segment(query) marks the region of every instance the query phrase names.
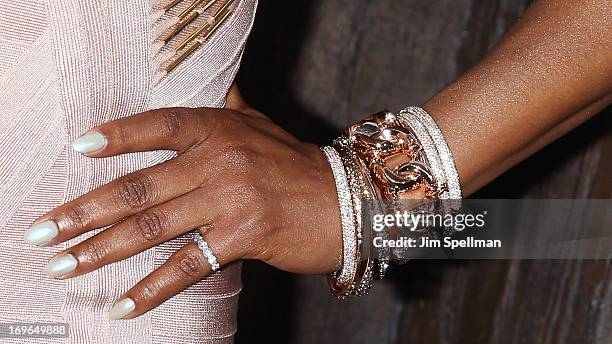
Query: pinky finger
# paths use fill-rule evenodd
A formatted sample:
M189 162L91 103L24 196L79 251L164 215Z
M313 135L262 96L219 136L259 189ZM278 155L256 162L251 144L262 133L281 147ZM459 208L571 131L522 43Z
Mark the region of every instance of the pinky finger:
M147 276L117 300L109 312L109 317L114 320L135 318L153 309L180 292L201 280L213 271L207 259L194 241L181 248L170 257L166 262Z

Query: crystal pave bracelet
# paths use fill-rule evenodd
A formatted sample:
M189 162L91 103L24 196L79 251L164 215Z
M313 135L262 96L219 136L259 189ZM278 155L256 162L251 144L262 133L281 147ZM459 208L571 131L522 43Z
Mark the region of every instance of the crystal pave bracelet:
M332 294L341 298L353 295L362 295L367 293L372 284L373 276L383 277L390 262L388 259L373 259L370 242L365 242L361 219L362 201L373 200L377 211L382 210L382 202L412 198L409 194L419 190L425 199L461 199L461 191L458 174L449 148L440 130L426 111L417 107L408 107L396 115L387 111L380 112L354 124L345 130L344 134L334 141L334 147L323 147L322 149L331 165L336 184L340 208L343 238L342 268L328 277Z
M419 107L407 107L400 112L400 116L409 119L412 117L417 119L426 129L431 138L432 139L440 159L445 176L448 192L445 196L439 198L452 199L462 199L462 193L458 174L452 154L441 131L431 116L423 109Z
M355 224L355 207L354 207L344 165L340 156L334 147L325 146L322 150L330 164L335 181L340 210L343 246L342 259L342 267L338 272L331 274L339 286L348 286L355 277L357 256L358 240L356 232L358 226Z
M345 137L340 137L334 141L334 147L339 155L347 177L347 181L353 208L354 225L353 232L354 237L348 244L356 243L354 255L345 259L354 258L354 263L349 262L349 266L354 266L354 270L351 279L347 281L340 278L342 270L338 273L333 273L328 276L328 281L333 294L337 297L342 298L349 296L357 296L365 294L369 291L372 283L373 267L374 262L372 260L368 245L364 245L364 240L362 228L362 201L374 199L374 187L371 183L365 167L357 156L352 148L349 140Z

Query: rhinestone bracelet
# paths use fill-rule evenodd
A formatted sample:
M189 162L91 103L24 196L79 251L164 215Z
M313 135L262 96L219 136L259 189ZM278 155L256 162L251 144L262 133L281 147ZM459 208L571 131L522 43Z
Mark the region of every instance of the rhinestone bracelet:
M441 190L438 198L445 201L439 202L440 209L443 214L450 214L452 210L460 208L462 195L459 178L451 152L443 136L441 131L431 116L423 108L411 106L400 111L399 116L415 128L427 143L423 145L429 146L427 156L432 156L437 166L432 168L441 179L438 183ZM455 229L450 226L445 229L447 234L452 233Z
M372 265L371 256L368 245L364 245L362 227L362 200L374 200L374 187L371 183L366 171L365 167L352 148L350 141L345 137L340 137L334 141L334 146L339 154L344 166L350 191L355 219L356 253L354 257L356 270L350 283L342 283L337 279L338 273L333 273L328 276L328 281L333 295L339 298L345 298L349 296L358 296L367 294L372 284Z
M441 161L443 170L446 176L446 181L448 189L448 199L462 199L462 193L458 174L452 154L441 131L431 116L423 108L417 107L407 107L400 112L400 114L405 114L409 113L416 117L421 122L428 132L433 141Z
M356 270L357 239L356 231L355 216L352 198L344 166L341 158L335 148L326 145L322 150L330 164L335 181L340 210L342 230L343 245L342 266L341 270L334 274L337 284L342 286L346 286L350 284L354 278Z
M363 240L363 230L361 214L362 210L361 200L367 200L370 207L370 211L376 213L383 213L383 205L369 176L369 172L366 166L356 153L355 149L352 145L352 141L346 136L342 136L333 141L335 146L345 162L346 169L355 171L358 186L355 194L357 194L355 206L358 217L358 222L357 222L360 240ZM373 257L369 251L371 246L365 245L360 241L361 247L359 250L365 258L359 262L368 268L361 268L362 274L353 284L354 291L350 292L350 295L359 295L366 294L374 279L383 279L386 271L389 265L389 260ZM387 233L382 233L384 239L388 239ZM384 250L388 252L388 248L384 248ZM383 250L383 248L378 249Z

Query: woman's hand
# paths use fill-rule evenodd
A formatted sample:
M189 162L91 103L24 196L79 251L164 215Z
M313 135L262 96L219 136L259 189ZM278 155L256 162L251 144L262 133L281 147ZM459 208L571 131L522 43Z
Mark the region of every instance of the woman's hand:
M129 174L53 210L41 217L26 235L26 240L33 244L55 245L97 228L113 225L92 237L59 253L47 264L46 273L55 278L72 278L124 259L195 229L199 228L221 265L241 259L257 259L284 270L297 273L327 273L339 268L342 246L341 228L334 179L326 159L317 146L301 142L246 105L235 87L231 91L226 109L199 109L177 108L154 110L104 124L89 131L85 140L77 140L75 148L92 158L101 158L132 152L168 149L178 152L177 157L161 164ZM143 314L212 272L211 266L196 244L190 243L176 252L169 260L123 295L120 304L123 309L110 315L116 318L132 318Z

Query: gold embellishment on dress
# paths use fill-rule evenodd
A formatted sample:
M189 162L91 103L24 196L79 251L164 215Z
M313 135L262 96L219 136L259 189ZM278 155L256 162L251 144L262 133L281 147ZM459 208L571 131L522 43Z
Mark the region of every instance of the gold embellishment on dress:
M206 34L203 40L207 40L222 23L226 20L230 13L228 9L231 4L234 0L228 0L217 12L212 19L212 28L210 22L207 22L202 25L191 34L178 44L175 50L178 51L184 48L191 42L198 37L204 33Z
M235 0L192 0L189 5L184 4L185 0L169 0L162 7L164 13L161 20L168 21L158 25L160 32L154 44L157 56L154 60L157 70L162 73L161 77L173 70L206 42L230 16L234 9ZM164 23L168 29L163 28Z
M187 49L183 51L173 60L165 68L166 72L170 72L171 71L179 64L183 61L196 50L202 45L199 41L196 41L196 43L192 45Z
M185 18L181 20L177 24L160 36L160 40L167 43L190 24L199 16L199 12L192 12Z
M183 0L171 0L163 7L164 11L167 11L171 9L182 1Z
M199 36L210 28L210 23L206 22L184 39L176 46L175 50L178 51L184 48L195 39L195 38Z
M178 15L181 20L183 19L193 11L206 0L194 0L190 6L189 6L185 9ZM213 5L216 1L217 0L210 0L201 10L201 11L205 11Z

